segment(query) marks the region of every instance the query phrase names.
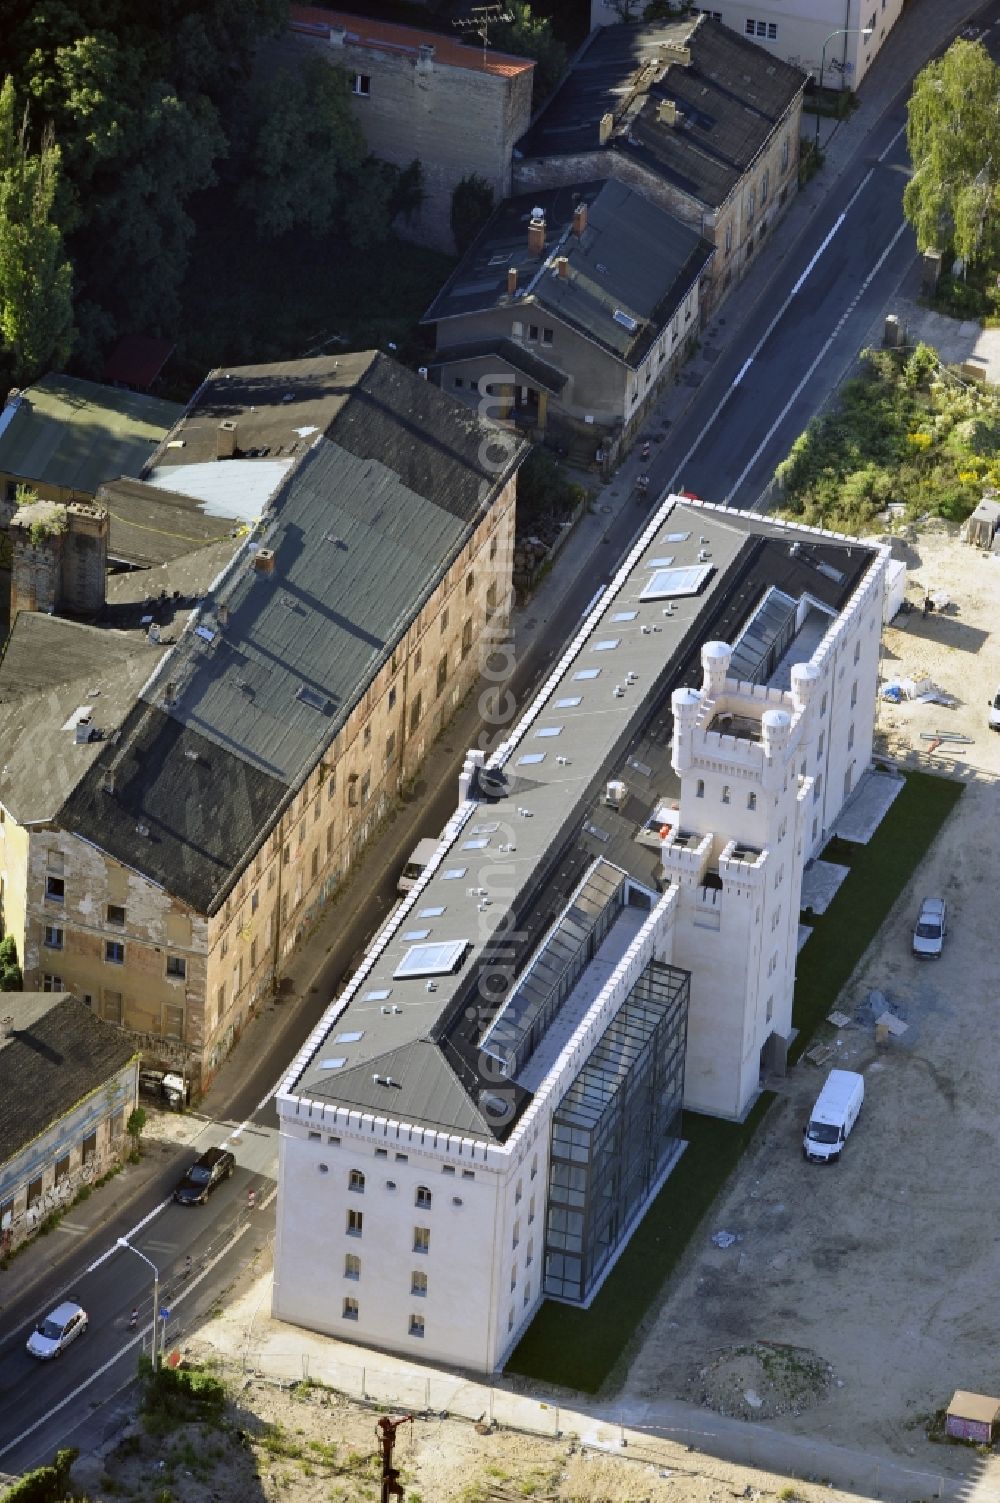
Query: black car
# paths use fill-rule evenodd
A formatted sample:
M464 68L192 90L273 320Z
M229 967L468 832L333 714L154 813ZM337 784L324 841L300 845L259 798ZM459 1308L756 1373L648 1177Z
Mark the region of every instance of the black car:
M234 1156L230 1151L216 1147L208 1150L193 1164L173 1192L174 1201L184 1204L204 1204L210 1194L222 1180L231 1177L235 1166Z

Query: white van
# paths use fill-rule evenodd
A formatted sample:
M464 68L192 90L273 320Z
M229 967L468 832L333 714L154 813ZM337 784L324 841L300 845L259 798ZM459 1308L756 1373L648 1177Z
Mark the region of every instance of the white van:
M439 839L427 837L420 840L412 852L398 880L397 891L402 896L406 896L416 885L436 851L440 842Z
M813 1108L803 1136L803 1156L809 1162L833 1162L839 1160L845 1142L855 1124L864 1100L864 1080L862 1074L834 1068L830 1073Z
M999 686L993 699L988 702L988 724L991 729L1000 730L1000 688Z

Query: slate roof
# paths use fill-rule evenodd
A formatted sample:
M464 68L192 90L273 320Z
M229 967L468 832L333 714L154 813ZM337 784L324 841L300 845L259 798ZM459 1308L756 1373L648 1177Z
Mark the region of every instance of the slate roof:
M110 520L109 557L143 569L175 559L213 542L233 535L241 525L238 519L209 515L198 500L141 481L122 477L99 487L96 499L108 511Z
M438 322L439 359L450 334L447 320L505 307L524 321L529 318L531 304L548 311L630 365L637 365L714 254L714 248L691 228L619 180L609 180L524 194L502 202L423 317L423 322ZM528 224L533 208L544 210L547 240L540 256L528 250ZM587 225L580 237L571 232L574 208L587 204ZM508 268L518 271L518 290L512 298L507 291ZM569 275L560 277L555 262L565 256ZM550 359L559 358L554 346Z
M428 369L435 369L443 365L481 359L485 356L495 357L506 364L533 384L558 396L568 381L567 375L511 338L497 337L462 342L445 346L432 357L427 358Z
M807 75L733 30L703 15L684 20L638 25L617 25L596 29L575 66L515 148L517 156L527 158L598 152L600 121L607 112L615 119L609 149L635 158L697 202L715 208L723 204L804 87ZM676 102L681 116L676 126L659 121L657 109L662 100ZM669 61L667 47L689 47L690 64Z
M69 993L5 993L0 1001L0 1017L12 1019L9 1035L0 1028L0 1167L93 1092L100 1089L139 1052L118 1029L98 1018L87 1006Z
M635 838L662 796L670 768L670 694L676 687L701 681L700 646L710 640L735 641L771 586L817 600L839 614L879 555L878 548L672 498L563 655L557 669L492 760L506 776L506 790L457 812L423 882L382 930L342 997L336 999L295 1062L282 1091L293 1098L340 1104L381 1117L496 1141L506 1138L531 1094L524 1080L503 1080L503 1091L512 1091L511 1115L500 1122L487 1110L496 1082L481 1066L489 1002L502 975L501 997L508 995L538 952L541 940L598 859L616 864L653 890L660 858L658 843L643 844ZM664 616L661 598L643 599L654 559L694 567L704 549L710 556L709 572L695 594L678 597L673 615ZM422 972L402 975L417 925L421 943L462 946L452 970L439 969L430 992ZM602 800L606 779L621 776L638 795L616 814ZM632 671L636 677L623 695L612 692ZM635 757L657 764L640 773ZM483 890L493 895L488 907L479 906Z
M381 356L368 357L328 428L291 472L252 538L241 545L168 655L156 667L120 733L67 799L59 821L203 912L216 905L266 832L288 794L301 784L441 578L524 451L524 446L417 376ZM500 475L485 469L484 439L501 435L510 455ZM264 546L276 554L273 574L255 570L253 553ZM164 567L197 564L206 548Z
M183 410L176 403L59 374L48 374L26 390L0 414L0 471L30 483L64 487L91 498L101 483L123 473L137 473Z
M120 726L165 648L149 647L144 634L131 636L40 613L19 612L0 658L0 745L3 749L0 770L0 802L21 825L55 819L64 801L105 750L105 740L77 744L74 730L65 725L82 707L90 707L90 722L106 739Z

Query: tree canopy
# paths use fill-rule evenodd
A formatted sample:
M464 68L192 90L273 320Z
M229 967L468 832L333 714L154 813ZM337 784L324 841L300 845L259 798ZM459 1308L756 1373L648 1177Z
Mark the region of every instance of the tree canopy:
M907 137L914 172L904 191L904 213L915 230L919 249L950 249L967 262L988 261L1000 253L1000 70L981 43L958 39L941 58L933 60L918 74L908 105Z
M551 21L546 17L535 14L527 0L510 0L505 6L505 13L512 18L495 26L490 32L491 44L500 50L517 56L533 59L536 63L533 88L533 107L537 108L554 90L567 66L567 52L561 41L554 34Z

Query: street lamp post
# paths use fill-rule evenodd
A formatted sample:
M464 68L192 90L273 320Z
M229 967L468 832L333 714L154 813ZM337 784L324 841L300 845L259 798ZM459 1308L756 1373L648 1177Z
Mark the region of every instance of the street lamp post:
M819 106L822 91L825 68L825 50L829 42L839 35L859 34L867 39L873 32L873 27L855 27L839 28L830 33L824 42L821 51L821 63L818 86L815 135L814 142L815 152L819 152L820 117Z
M118 1247L129 1251L144 1261L153 1270L153 1314L152 1337L152 1364L155 1372L159 1365L158 1347L159 1295L159 1275L157 1267L150 1258L134 1246L125 1238L119 1237L116 1242Z

